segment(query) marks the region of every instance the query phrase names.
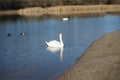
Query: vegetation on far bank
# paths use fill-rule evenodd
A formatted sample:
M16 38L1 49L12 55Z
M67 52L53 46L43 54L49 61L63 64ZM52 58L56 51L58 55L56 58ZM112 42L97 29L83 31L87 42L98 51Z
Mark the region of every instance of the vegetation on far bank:
M9 10L7 9L12 10L24 8L33 7L45 7L43 8L50 7L59 6L74 5L100 5L98 4L103 5L108 5L115 4L113 5L118 4L116 5L120 4L120 0L0 0L0 10Z
M87 13L94 13L98 12L96 13L105 12L116 12L120 11L120 5L91 5L87 6L89 5L85 5L83 6L58 6L54 7L42 8L41 7L27 8L18 10L18 13L22 15L35 15L50 14L72 14Z

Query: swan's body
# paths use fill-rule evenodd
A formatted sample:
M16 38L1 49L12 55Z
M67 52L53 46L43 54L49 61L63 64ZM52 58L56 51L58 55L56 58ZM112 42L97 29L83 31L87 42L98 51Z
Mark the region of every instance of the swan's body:
M62 40L62 33L59 34L60 41L53 40L45 43L49 46L47 47L64 47L64 44Z
M53 40L45 43L49 46L47 47L61 47L61 43L59 41Z
M63 21L67 21L69 19L67 18L63 18Z

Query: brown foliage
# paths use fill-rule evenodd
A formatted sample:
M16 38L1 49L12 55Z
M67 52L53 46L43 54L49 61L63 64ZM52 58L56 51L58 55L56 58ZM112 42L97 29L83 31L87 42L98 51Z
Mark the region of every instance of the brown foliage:
M104 4L120 4L120 0L0 0L0 9L16 9L30 7L49 7L54 6L69 5L89 5Z

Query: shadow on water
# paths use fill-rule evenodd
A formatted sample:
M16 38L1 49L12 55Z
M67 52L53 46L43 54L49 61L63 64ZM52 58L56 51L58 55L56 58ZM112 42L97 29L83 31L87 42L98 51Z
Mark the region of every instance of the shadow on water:
M46 49L52 53L60 52L59 53L60 61L62 62L64 58L64 53L63 55L64 48L60 48L58 47L54 48L50 47L46 47L48 48Z
M2 23L3 21L3 23L7 21L8 20L9 21L10 20L14 21L19 20L27 20L25 21L30 20L35 20L33 19L41 21L51 18L57 20L62 20L60 19L65 17L70 18L76 18L74 17L79 18L88 18L92 17L90 18L97 17L103 17L108 13L88 13L90 14L86 13L81 13L79 14L50 14L36 15L27 15L29 16L25 15L26 16L22 15L16 15L18 14L14 15L0 15L0 23ZM119 17L120 13L120 12L112 12L111 14L111 12L108 14L114 15L118 15Z
M107 13L96 13L98 14L94 13L92 13L90 14L89 12L89 16L87 13L81 14L83 13L79 14L67 14L69 15L65 14L60 14L62 15L58 14L60 15L54 14L48 14L38 15L34 15L36 16L32 15L31 16L29 15L30 16L16 15L0 15L0 22L3 23L1 22L6 22L8 20L9 21L10 20L14 21L19 20L35 20L33 19L41 21L51 18L57 20L62 20L60 19L66 17L71 18L75 18L73 17L80 18L86 18L90 17L88 18L93 17L101 17L105 15Z

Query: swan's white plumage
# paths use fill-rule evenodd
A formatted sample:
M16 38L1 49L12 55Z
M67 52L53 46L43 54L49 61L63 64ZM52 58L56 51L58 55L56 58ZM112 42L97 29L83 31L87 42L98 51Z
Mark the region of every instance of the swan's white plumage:
M63 18L63 21L67 21L69 19L67 18Z
M46 42L46 44L50 47L60 47L60 45L61 45L59 41L53 40L54 41Z
M59 34L60 41L53 40L48 42L46 40L46 44L49 46L47 47L64 47L64 44L62 40L62 33Z

